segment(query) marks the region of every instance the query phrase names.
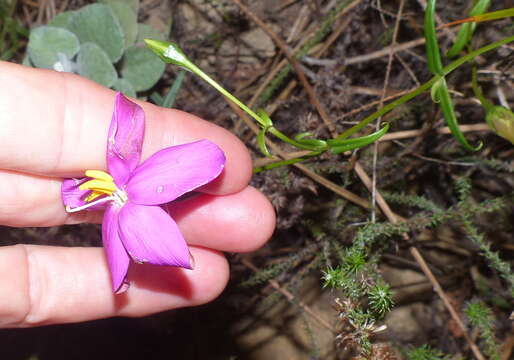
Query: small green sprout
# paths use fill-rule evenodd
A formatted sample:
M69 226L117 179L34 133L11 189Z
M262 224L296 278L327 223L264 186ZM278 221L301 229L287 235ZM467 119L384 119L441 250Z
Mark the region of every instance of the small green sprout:
M382 317L391 310L393 305L392 292L388 284L380 282L371 288L368 296L369 300L369 305L373 313L377 315L378 317Z

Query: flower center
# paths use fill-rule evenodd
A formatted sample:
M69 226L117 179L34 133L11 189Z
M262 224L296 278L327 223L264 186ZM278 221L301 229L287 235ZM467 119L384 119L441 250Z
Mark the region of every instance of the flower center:
M128 197L125 191L117 187L112 176L104 171L98 170L87 170L84 175L92 179L85 182L79 186L79 190L88 190L92 192L83 199L87 203L83 206L72 208L67 205L66 210L68 212L76 212L104 202L112 201L121 207L125 204L128 199Z

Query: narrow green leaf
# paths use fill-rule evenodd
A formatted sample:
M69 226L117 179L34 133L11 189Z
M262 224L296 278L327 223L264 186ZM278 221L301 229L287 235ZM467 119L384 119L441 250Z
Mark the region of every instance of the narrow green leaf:
M461 27L453 44L453 45L447 53L446 56L450 58L457 56L459 53L466 45L470 41L474 28L474 24L468 23L464 23Z
M460 51L464 48L471 39L473 33L476 27L476 23L464 23L461 27L459 31L452 47L447 53L447 57L453 57L457 56ZM490 0L479 0L472 8L469 14L471 16L479 15L486 11L490 4Z
M158 92L154 91L150 96L151 101L153 101L156 105L161 106L162 106L164 99Z
M439 95L439 91L438 91L441 86L446 86L446 81L445 83L444 77L442 77L434 83L431 89L431 97L433 102L435 103L439 103L440 101Z
M267 148L265 141L265 137L267 129L263 128L262 128L257 135L257 143L260 150L266 157L270 157L272 156L268 149Z
M336 137L339 139L345 139L357 132L379 117L389 112L400 105L409 101L422 93L431 89L433 85L440 77L435 76L414 90L380 108L379 110L368 116L357 124L346 130ZM443 74L447 75L465 63L471 61L478 56L493 50L503 45L514 42L514 36L511 36L489 44L471 52L459 58L446 66L443 70Z
M122 28L119 21L109 6L97 3L86 6L76 11L69 26L69 30L76 34L81 43L90 42L95 43L106 52L113 63L118 61L122 56L124 48L124 36Z
M426 42L427 61L429 69L433 74L438 75L442 75L442 70L443 68L440 53L438 41L436 33L435 22L434 18L435 16L435 8L436 0L428 0L427 6L425 10L424 25L424 30Z
M452 134L457 140L460 144L470 151L475 151L479 150L483 146L482 141L475 147L470 145L459 128L452 102L445 79L442 77L442 85L437 88L438 96L440 100L439 104L441 108L444 118L447 124L450 129Z
M261 128L257 136L257 143L260 150L267 158L272 156L267 147L265 142L266 134L269 129L273 127L273 124L271 119L264 109L259 109L255 112L262 121L261 124Z
M508 17L513 17L514 15L514 8L508 8L510 9L505 9L474 16L473 17L472 21L477 22L482 22L486 21L497 20Z
M294 138L295 141L301 144L313 147L326 147L327 144L326 141L318 139L308 139L307 137L311 136L313 135L309 132L305 132L303 133L297 134Z
M32 30L29 37L28 50L29 55L32 62L36 67L54 69L54 65L59 62L59 53L70 59L79 51L79 41L73 33L65 29L51 26L42 26Z
M264 109L258 109L256 112L258 116L262 119L262 123L260 124L266 128L272 127L273 125L273 123L271 119Z
M185 70L181 69L178 73L176 78L163 101L161 106L169 108L173 108L176 98L185 78L186 72Z
M78 69L79 74L86 77L107 87L113 86L117 78L117 73L106 52L96 44L91 42L82 43L77 59Z
M337 154L354 149L363 147L372 143L376 141L386 133L389 129L390 125L386 122L381 129L369 135L361 137L349 139L342 140L334 139L330 139L326 141L329 146L332 153Z

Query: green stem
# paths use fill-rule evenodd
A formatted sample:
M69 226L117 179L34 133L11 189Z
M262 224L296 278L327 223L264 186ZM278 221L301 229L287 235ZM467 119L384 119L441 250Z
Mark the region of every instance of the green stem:
M225 89L214 80L205 73L199 68L191 62L186 65L188 65L189 69L200 77L205 81L212 86L221 93L236 104L243 110L258 122L263 128L267 128L269 126L267 122L261 118L261 117L242 102ZM267 131L271 133L278 138L283 141L299 148L313 151L318 150L322 150L324 151L328 149L328 147L321 148L318 146L310 146L296 141L288 137L284 134L274 127L270 127Z
M275 162L265 165L258 167L253 168L253 173L258 173L262 171L268 170L279 167L294 164L308 159L319 155L325 151L314 151L310 153L302 156L280 161Z
M508 8L510 9L505 9L501 10L473 16L473 22L479 22L502 19L506 17L510 17L514 16L514 8Z
M324 151L328 150L328 146L326 144L323 146L314 146L301 143L292 139L288 137L284 134L274 127L269 127L268 132L272 134L281 140L294 146L298 148L307 150L316 151Z
M188 62L188 68L197 75L229 99L236 104L243 110L256 120L261 126L266 127L266 123L252 110L242 102L225 89L209 76L194 64L192 62Z
M514 36L511 36L490 44L471 52L460 58L451 63L443 68L443 74L446 75L450 73L463 64L469 61L482 54L495 49L496 48L506 44L514 41Z
M487 111L491 110L494 106L490 101L485 98L481 89L481 88L478 83L477 76L477 69L476 64L474 64L472 70L472 88L475 95L478 98L482 105L485 109Z
M410 100L425 91L429 90L436 81L440 79L440 76L435 76L430 80L411 92L392 102L383 107L374 113L370 115L357 124L340 134L336 139L344 139L350 136L359 131L373 121L402 104Z
M443 76L436 75L418 88L383 107L360 122L339 135L336 139L344 139L352 135L360 130L379 117L392 110L398 106L410 100L423 92L428 90L439 80L456 69L463 64L474 59L477 56L513 41L514 41L514 36L511 36L483 47L471 52L451 63L443 68ZM254 172L262 171L267 169L295 163L310 157L308 153L308 155L271 164L265 167L261 167L254 169ZM485 101L489 101L487 99L483 98Z
M357 124L340 134L336 139L343 139L348 137L360 130L379 117L385 114L400 105L410 100L425 91L431 88L434 83L438 81L441 77L450 73L465 63L472 60L477 56L501 46L514 41L514 36L511 36L478 49L456 60L443 68L442 75L437 75L416 89L400 98L388 104L374 113L370 115Z

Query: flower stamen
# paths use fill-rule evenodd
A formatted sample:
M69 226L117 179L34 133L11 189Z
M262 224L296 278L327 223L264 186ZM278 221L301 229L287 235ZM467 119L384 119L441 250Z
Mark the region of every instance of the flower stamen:
M113 196L108 196L92 202L86 204L82 206L72 208L71 206L67 205L65 208L66 212L71 213L77 212L88 208L96 205L110 201L116 201L115 197Z
M100 170L86 170L85 173L86 177L108 181L113 182L114 180L112 176L108 173Z
M92 179L82 183L79 187L80 190L87 190L91 191L84 199L85 204L78 207L74 207L66 206L66 211L70 213L80 211L91 207L100 204L110 201L121 207L127 202L128 198L126 192L117 187L112 176L104 171L98 170L88 170L84 173L87 177Z
M116 191L116 186L113 182L109 182L104 180L100 180L94 179L95 180L90 180L80 185L79 188L81 190L89 190L94 191L108 195L110 195Z

